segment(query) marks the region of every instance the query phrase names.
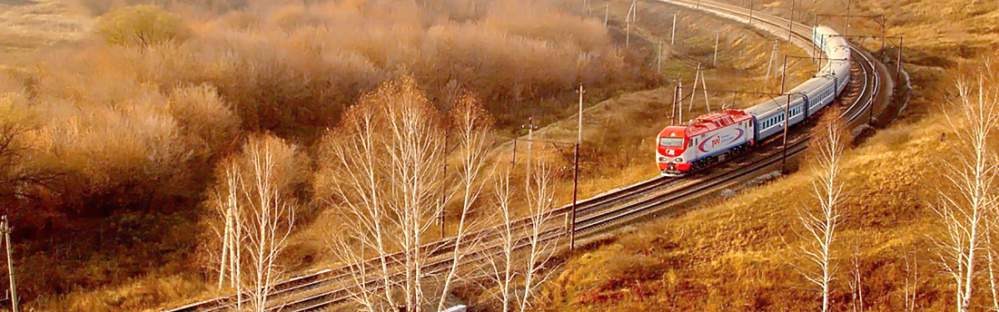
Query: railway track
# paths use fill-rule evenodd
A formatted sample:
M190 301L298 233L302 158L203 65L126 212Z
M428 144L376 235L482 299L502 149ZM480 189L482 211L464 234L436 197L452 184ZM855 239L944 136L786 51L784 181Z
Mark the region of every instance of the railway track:
M683 179L659 177L603 193L578 203L576 229L578 238L588 237L650 217L674 211L681 205L733 185L781 162L784 154L773 139L763 150L695 177ZM275 285L270 297L272 304L267 310L294 311L314 311L350 300L350 275L356 267L345 266L315 272L287 280ZM840 115L854 128L867 122L861 117L874 108L881 92L881 80L888 74L880 71L876 59L859 47L851 46L854 63L852 84L846 107ZM786 19L757 12L750 19L748 10L733 5L712 1L692 1L658 0L666 3L714 14L727 19L748 21L780 38L788 36L787 29L790 22L792 41L805 49L804 44L811 45L811 26L791 22ZM446 255L454 245L453 239L444 239L423 246L431 259L425 270L431 274L445 270L452 264ZM231 309L235 304L235 295L197 302L167 310L171 312L194 311L222 311ZM799 134L787 144L787 157L793 157L807 150L808 134ZM557 240L566 234L565 224L547 225L542 237L547 240ZM479 261L496 250L497 246L486 246L463 261ZM495 233L495 228L469 233L469 239L486 238ZM521 219L512 224L515 231L530 227L530 219ZM567 205L552 211L555 216L568 214L572 207ZM381 262L376 257L362 265L373 267ZM401 254L388 255L389 261L399 258ZM557 221L563 218L553 217Z

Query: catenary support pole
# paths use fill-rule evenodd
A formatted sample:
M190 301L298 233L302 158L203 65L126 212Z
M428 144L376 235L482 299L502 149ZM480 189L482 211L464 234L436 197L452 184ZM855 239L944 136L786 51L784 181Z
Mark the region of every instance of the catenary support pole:
M716 32L716 39L714 45L714 49L712 67L717 67L718 53L719 46L720 32Z
M6 253L8 267L11 301L12 312L19 312L19 305L17 293L15 267L13 262L12 249L10 234L12 228L6 215L3 215L0 226L4 236L4 242Z
M789 20L788 31L788 42L791 42L793 35L793 25L794 21L795 5L796 4L795 0L791 0L791 7Z
M787 160L787 147L789 127L789 122L790 120L789 115L789 111L791 100L791 94L787 94L786 100L787 100L786 104L784 108L784 118L783 122L784 126L783 128L782 149L782 160L781 165L783 174L787 172L787 168L786 164Z
M574 162L572 206L571 215L569 225L569 248L570 256L573 254L575 242L575 233L576 215L578 203L578 192L579 170L580 148L583 136L583 96L585 92L581 83L578 92L579 93L578 112L577 139L574 149Z
M677 80L675 85L674 87L674 91L672 101L672 105L670 117L670 125L674 125L676 124L677 116L677 107L679 88L679 80Z
M899 42L897 58L896 62L896 66L895 81L897 85L902 85L900 84L901 78L901 73L903 69L903 37L899 35Z
M677 23L677 17L678 13L674 13L671 31L671 48L676 45L675 44L676 31Z

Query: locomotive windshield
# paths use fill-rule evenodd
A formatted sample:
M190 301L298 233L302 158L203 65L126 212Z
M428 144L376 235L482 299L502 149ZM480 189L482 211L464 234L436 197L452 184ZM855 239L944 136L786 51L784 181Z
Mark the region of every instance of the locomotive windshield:
M667 147L682 147L683 143L683 138L671 138L665 137L667 138L661 138L660 141L660 145Z

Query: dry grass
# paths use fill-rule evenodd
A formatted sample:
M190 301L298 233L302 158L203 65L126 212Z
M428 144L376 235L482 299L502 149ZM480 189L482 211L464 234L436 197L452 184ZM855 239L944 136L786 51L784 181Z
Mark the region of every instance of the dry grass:
M942 183L936 171L958 143L950 139L939 109L948 102L955 77L976 65L969 61L994 56L998 46L994 33L975 30L994 26L981 20L997 15L995 3L979 1L910 1L906 2L864 1L859 4L861 12L887 12L892 26L889 34L905 34L907 43L907 68L913 75L915 88L913 102L901 120L849 152L844 179L851 193L843 209L844 223L839 233L839 270L834 281L833 311L851 309L846 267L855 251L861 262L867 311L902 311L906 255L918 254L919 287L918 310L946 310L954 308L948 282L936 263L927 236L939 229L929 207ZM667 310L729 311L733 310L800 311L816 310L820 302L816 291L796 270L803 260L799 247L805 242L796 230L798 206L813 204L808 183L808 169L719 203L705 203L703 208L672 219L653 222L572 260L558 280L549 286L546 301L552 311ZM853 32L872 32L877 28L857 21ZM779 13L786 3L774 2L762 4ZM977 292L975 301L987 300L987 291ZM835 3L822 3L825 8L835 7Z

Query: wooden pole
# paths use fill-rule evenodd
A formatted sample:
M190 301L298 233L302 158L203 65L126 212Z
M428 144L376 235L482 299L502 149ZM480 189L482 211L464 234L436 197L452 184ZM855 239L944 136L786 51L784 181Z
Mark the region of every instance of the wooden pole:
M791 8L789 20L788 33L788 42L792 41L793 31L794 16L795 6L795 0L791 0Z
M676 124L677 116L677 108L678 96L680 88L679 80L677 80L676 85L675 83L674 89L672 105L670 119L670 125L674 125Z
M682 80L680 80L678 84L678 93L679 91L677 103L679 104L677 108L678 110L678 123L683 123L683 118L682 101L683 89Z
M532 173L533 161L533 138L534 124L534 120L533 115L529 117L528 129L527 156L527 175L529 179Z
M789 56L785 55L784 58L783 62L780 89L780 94L782 94L785 92L786 78L787 73L788 57Z
M777 40L775 40L772 49L770 57L768 61L767 71L766 72L765 79L768 80L771 76L773 69L773 64L775 60L777 53L779 49L779 44Z
M12 249L10 235L12 228L6 215L3 215L0 226L4 236L4 241L8 266L10 295L11 295L11 307L13 312L19 312L19 304L16 289L15 267L13 262Z
M688 107L688 112L692 112L695 96L697 90L698 80L701 74L701 65L699 62L697 68L695 75L692 86L692 92Z
M701 73L701 84L703 92L704 100L705 102L706 112L711 112L711 107L709 101L708 93L707 89L706 84L705 74Z
M881 16L881 50L882 56L881 54L882 59L883 59L885 55L886 41L886 17L883 13Z
M514 167L516 166L516 158L517 148L518 138L515 137L513 140L513 148L511 162L511 166Z
M604 28L605 26L605 29L608 25L609 11L609 2L605 4Z
M895 81L896 85L900 85L901 78L901 73L903 69L903 37L899 35L899 42L897 58L896 65L897 65L896 70Z
M569 226L569 248L570 256L573 254L575 241L575 233L576 215L578 203L578 192L579 170L580 147L582 143L583 133L583 95L585 92L581 83L578 91L579 95L578 112L577 140L574 149L574 172L573 176L574 180L573 189L572 207Z
M716 41L715 39L713 58L712 67L717 67L718 53L719 46L720 32L716 32Z
M851 10L852 0L847 0L846 14L845 17L845 30L844 37L848 37L849 36L850 28L850 14Z
M787 100L786 104L784 108L784 119L782 150L782 172L786 173L787 171L786 163L787 155L787 143L789 127L789 109L791 101L791 95L787 93Z
M677 13L674 13L671 31L671 47L676 45L675 44L676 31L677 21Z
M662 57L663 53L662 48L663 50L663 43L660 39L658 47L658 51L656 61L657 73L660 74L662 73Z
M752 26L753 16L753 0L748 0L749 14L749 26Z

